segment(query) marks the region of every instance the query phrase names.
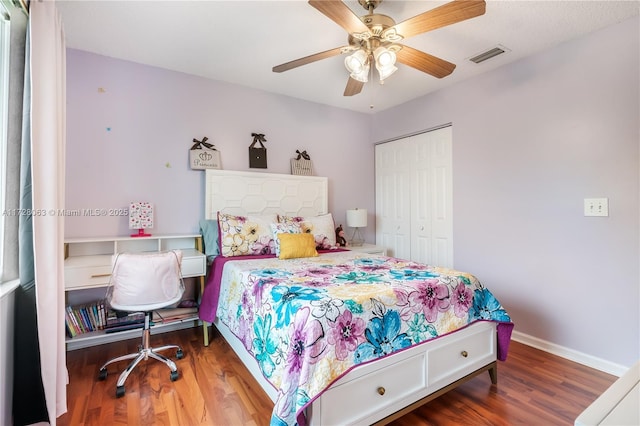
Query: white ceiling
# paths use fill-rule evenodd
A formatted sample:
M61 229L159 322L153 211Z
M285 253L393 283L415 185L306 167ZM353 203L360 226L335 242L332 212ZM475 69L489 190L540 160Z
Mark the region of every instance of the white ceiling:
M282 73L272 73L272 66L347 44L347 34L342 28L302 0L214 1L100 1L56 0L63 21L68 47L264 90L337 107L364 112L381 111L579 36L638 15L640 8L640 1L584 1L572 0L558 1L488 0L485 15L406 39L402 43L454 63L458 66L450 76L439 79L403 65L381 86L376 82L368 82L359 96L347 97L342 96L348 77L341 55L313 63ZM384 0L375 12L390 16L399 22L445 3L441 1L416 1ZM498 45L506 47L509 52L480 64L473 64L467 59ZM360 16L367 14L356 0L346 0L346 4Z

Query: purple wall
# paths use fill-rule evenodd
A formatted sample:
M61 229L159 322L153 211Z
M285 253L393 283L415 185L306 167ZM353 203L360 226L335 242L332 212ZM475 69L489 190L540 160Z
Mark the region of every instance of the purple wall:
M640 357L639 236L639 164L640 118L639 20L634 18L391 110L378 113L373 124L374 139L383 140L452 121L454 168L454 265L458 269L472 272L494 292L512 315L518 332L629 367ZM583 217L583 199L608 196L610 217Z
M220 150L224 169L290 174L290 160L298 149L308 151L314 164L315 174L329 177L329 208L337 222L345 223L345 210L356 207L366 208L373 213L366 235L368 241L375 242L373 147L371 143L370 116L185 74L69 49L67 53L67 97L68 101L66 209L123 209L132 201L150 201L155 205L154 234L198 232L198 222L204 215L204 171L190 170L188 154L193 138L201 140L204 135ZM128 217L91 216L66 217L66 237L128 235ZM267 139L268 169L248 169L248 147L252 141L251 132L265 133Z

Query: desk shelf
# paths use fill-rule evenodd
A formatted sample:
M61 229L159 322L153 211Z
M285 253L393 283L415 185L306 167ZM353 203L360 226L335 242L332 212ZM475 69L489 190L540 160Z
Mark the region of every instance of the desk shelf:
M75 350L102 344L131 339L140 339L142 334L142 327L134 329L107 333L103 330L89 332L66 339L67 351ZM195 327L201 324L196 314L192 317L178 320L167 323L163 323L153 324L151 327L153 335L182 329Z

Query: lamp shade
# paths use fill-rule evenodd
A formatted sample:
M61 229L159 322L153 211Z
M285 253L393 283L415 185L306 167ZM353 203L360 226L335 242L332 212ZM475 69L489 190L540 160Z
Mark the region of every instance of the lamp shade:
M367 209L355 209L347 210L346 213L346 218L347 226L356 228L367 227Z
M376 63L376 69L378 70L380 78L380 82L384 80L398 70L396 66L395 68L396 56L395 52L384 47L380 45L374 52L374 56Z
M385 67L394 66L396 61L396 53L380 45L374 52L374 57L378 67Z
M350 73L350 77L356 80L364 83L368 81L368 75L370 67L367 53L364 50L360 49L351 55L345 58L345 66Z
M357 73L355 74L361 73L367 64L367 54L364 50L360 49L351 55L345 58L345 66L350 73Z
M358 73L351 73L350 76L352 78L365 84L368 80L369 69L370 70L369 64L366 64L362 71Z
M379 73L380 81L384 80L395 72L398 68L392 65L391 66L383 67L377 67Z

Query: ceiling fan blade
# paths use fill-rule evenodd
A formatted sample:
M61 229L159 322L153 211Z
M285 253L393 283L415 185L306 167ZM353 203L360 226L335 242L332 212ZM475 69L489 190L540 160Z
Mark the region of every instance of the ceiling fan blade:
M349 77L349 79L345 88L344 95L345 96L351 96L359 94L361 92L364 85L364 82L359 81Z
M341 1L315 0L309 0L310 5L315 8L350 33L356 33L369 32L369 28L365 25L357 15L353 13L347 5Z
M486 4L484 0L455 0L453 1L401 22L392 27L399 34L406 38L459 22L472 18L483 15L486 9Z
M304 65L320 60L335 56L341 54L343 50L347 46L343 47L340 47L329 50L311 55L288 62L278 65L272 68L272 72L282 72Z
M396 52L397 61L438 78L442 78L452 73L456 66L456 65L447 61L412 48L402 44L402 48Z

